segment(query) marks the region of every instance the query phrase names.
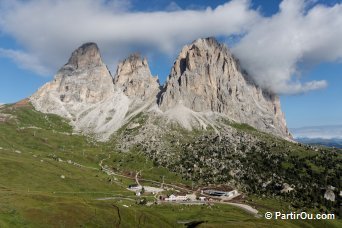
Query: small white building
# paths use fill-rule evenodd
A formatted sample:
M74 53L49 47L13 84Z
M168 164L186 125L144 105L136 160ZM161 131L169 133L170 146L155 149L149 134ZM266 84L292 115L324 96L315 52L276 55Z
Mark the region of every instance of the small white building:
M176 196L172 194L173 195L171 195L167 198L165 198L165 201L184 201L188 200L188 197L186 196Z
M176 201L176 197L177 198L175 195L171 194L169 197L165 198L165 201Z
M205 201L206 197L199 197L200 201L203 201L201 202Z
M176 200L179 201L184 201L188 200L188 197L186 196L176 196Z

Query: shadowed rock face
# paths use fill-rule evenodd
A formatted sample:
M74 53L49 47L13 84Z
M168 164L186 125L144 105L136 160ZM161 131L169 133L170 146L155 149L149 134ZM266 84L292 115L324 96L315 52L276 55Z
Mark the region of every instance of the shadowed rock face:
M265 91L258 87L243 74L237 61L224 45L220 44L213 38L197 40L183 49L176 60L166 83L161 90L158 79L152 76L147 61L136 54L133 55L119 63L114 79L102 61L99 49L95 43L88 43L84 44L74 51L69 60L57 73L53 81L46 84L30 97L30 101L38 111L57 114L72 120L76 130L103 135L106 140L113 133L140 112L151 113L151 110L167 120L176 120L185 128L215 126L215 116L224 116L237 122L246 123L260 130L275 134L285 138L289 137L284 117L281 111L279 99L276 95Z
M97 44L93 43L89 42L91 43L86 43L81 46L73 52L67 64L65 64L71 66L77 69L88 68L96 66L99 66L103 64Z
M288 133L284 117L281 111L279 99L276 95L263 90L257 86L248 78L243 74L238 62L228 50L226 46L218 43L215 39L211 38L205 39L198 39L190 45L184 47L175 62L164 88L159 102L160 108L164 111L171 109L181 103L184 106L198 112L211 112L222 113L231 119L242 123L246 123L258 129L276 134L284 137L288 137Z

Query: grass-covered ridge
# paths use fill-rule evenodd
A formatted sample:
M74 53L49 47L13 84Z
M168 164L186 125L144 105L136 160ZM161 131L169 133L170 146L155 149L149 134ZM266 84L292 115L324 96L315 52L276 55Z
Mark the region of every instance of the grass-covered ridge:
M1 107L0 112L0 227L169 227L184 227L181 222L188 221L200 221L202 227L272 227L276 225L284 227L300 227L304 224L310 227L337 227L340 222L321 222L317 223L292 221L269 221L261 218L257 218L235 207L227 205L197 206L175 205L162 205L142 206L136 204L137 197L125 188L135 180L121 176L115 179L101 171L99 165L101 161L120 174L133 173L141 170L142 178L160 181L163 175L166 183L185 185L190 181L181 178L180 174L170 171L165 167L156 167L156 163L143 154L139 147L126 153L117 152L115 141L107 143L97 142L86 136L72 134L72 130L67 121L55 115L45 114L35 111L30 104ZM109 200L97 200L97 198L113 197ZM152 202L154 196L143 196ZM263 205L255 199L256 207Z
M65 120L54 115L43 114L36 111L28 104L20 107L12 106L3 107L0 111L2 116L6 116L0 124L0 227L125 227L161 227L174 227L179 219L201 219L200 214L206 213L207 208L182 206L177 207L165 205L146 207L135 204L137 197L125 188L135 180L122 177L113 182L111 177L102 172L98 164L102 159L107 159L109 154L113 156L108 161L104 160L109 166L111 162L120 172L124 173L130 170L133 174L137 169L143 170L143 178L156 178L157 173L166 176L165 181L176 181L180 179L164 168L154 167L152 162L140 155L135 157L130 154L122 154L115 151L115 145L96 142L82 135L73 135L71 128ZM227 205L215 209L211 213L222 220L228 216L224 212L218 215L221 209L230 211L232 220L236 216L245 220L253 219L252 216L240 210ZM113 199L100 201L96 198L114 197ZM216 219L208 219L208 222L217 223ZM73 163L82 164L81 168ZM119 162L120 158L124 162ZM181 218L176 217L181 214Z

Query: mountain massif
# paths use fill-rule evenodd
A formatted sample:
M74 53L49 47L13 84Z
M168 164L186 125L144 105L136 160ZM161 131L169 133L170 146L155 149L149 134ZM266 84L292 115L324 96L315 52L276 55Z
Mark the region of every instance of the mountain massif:
M340 149L312 146L294 142L287 128L277 95L258 86L240 66L238 60L230 53L229 49L212 38L197 40L183 48L177 58L165 83L161 86L158 79L152 75L147 60L138 54L133 54L118 64L116 72L112 75L103 61L98 46L94 43L86 43L74 51L68 61L56 74L53 80L42 87L28 99L17 103L0 106L0 175L2 182L0 188L0 227L54 227L58 224L63 227L181 227L187 223L189 228L201 223L210 227L233 227L258 225L262 227L282 226L287 227L340 227L340 220L307 220L267 220L260 218L268 211L324 213L334 213L338 219L341 215L341 195L342 155ZM191 206L166 202L164 197L172 194L178 195L187 194L211 198L210 200ZM226 191L232 189L241 195L227 201L223 198L204 195L207 189ZM240 204L253 210L253 216L231 206ZM132 186L142 187L136 194L130 190Z
M102 60L99 49L95 43L86 43L73 52L69 60L57 73L53 81L46 84L30 97L31 102L37 110L46 113L53 113L69 119L76 131L94 135L101 140L108 140L112 134L138 114L143 112L151 116L158 116L166 122L174 122L189 130L213 128L217 130L217 118L225 118L238 123L245 123L258 129L287 139L292 138L289 134L284 116L281 110L278 96L257 86L241 68L238 62L225 45L220 44L213 38L206 38L197 40L183 48L176 60L165 84L161 86L158 79L152 76L146 59L137 54L133 54L118 65L116 73L113 78Z

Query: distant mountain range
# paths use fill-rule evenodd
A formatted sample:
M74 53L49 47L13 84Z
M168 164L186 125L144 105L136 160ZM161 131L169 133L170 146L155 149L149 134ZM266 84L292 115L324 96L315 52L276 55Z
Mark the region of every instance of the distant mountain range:
M293 136L296 140L296 141L307 144L316 145L320 145L339 148L342 148L342 125L337 125L333 126L314 126L310 127L294 128L290 129Z
M331 147L342 148L342 139L338 139L334 138L333 139L315 138L299 138L294 140L306 144L315 145L319 145Z

